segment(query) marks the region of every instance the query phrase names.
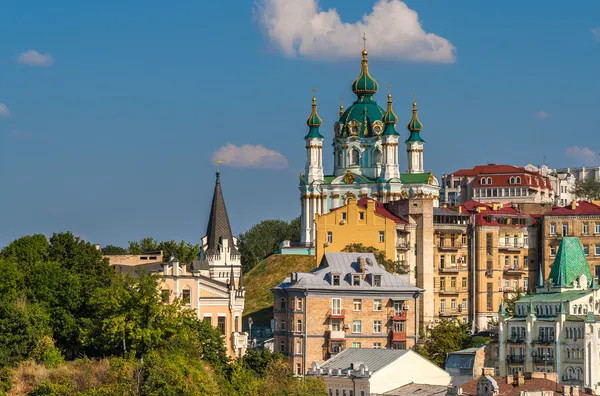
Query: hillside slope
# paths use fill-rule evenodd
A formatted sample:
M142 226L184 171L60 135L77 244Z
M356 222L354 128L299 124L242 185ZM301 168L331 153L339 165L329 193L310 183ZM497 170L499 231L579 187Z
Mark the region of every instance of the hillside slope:
M276 255L270 256L259 263L247 273L244 276L244 284L246 292L245 301L244 317L252 317L254 324L268 326L272 317L273 299L270 289L278 284L291 274L292 271L301 272L308 272L315 268L315 260L314 256L300 255Z

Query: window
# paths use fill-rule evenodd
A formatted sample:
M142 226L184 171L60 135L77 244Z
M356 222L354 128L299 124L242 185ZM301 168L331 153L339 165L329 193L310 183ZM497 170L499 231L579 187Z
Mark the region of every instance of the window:
M360 275L356 274L354 275L352 275L352 285L355 286L360 286Z
M352 324L352 332L355 333L361 333L361 320L354 320Z
M351 165L358 165L359 163L359 159L360 155L358 150L357 149L353 149L351 152Z
M465 277L463 277L461 281L461 286L464 290L465 289L467 288L467 278Z
M403 311L404 307L404 301L394 301L394 311L395 313L399 313Z
M518 269L519 265L519 256L514 256L513 259L513 265L514 269Z
M550 254L551 256L555 256L556 255L556 251L557 249L555 245L554 245L550 247Z
M285 341L282 340L280 343L280 352L283 352L281 353L285 352Z
M207 323L212 326L212 317L210 316L206 316L203 318L203 322Z
M353 302L353 311L362 311L362 300L360 299L354 299Z
M519 288L519 282L516 278L513 283L514 287L514 289L516 292Z
M440 279L440 290L445 290L445 279L446 278L442 277Z
M521 178L520 177L516 177L516 179L515 180L517 184L520 184L521 182Z
M373 286L376 287L381 287L381 275L373 275Z
M510 286L510 281L509 279L505 279L505 288L509 288Z
M341 212L342 221L346 221L347 219L347 212Z
M161 299L163 303L167 303L169 302L170 294L170 290L162 290L161 293Z
M526 293L527 292L529 288L528 284L529 285L528 277L524 277L523 280L523 287Z
M510 184L514 184L515 182L514 177L510 177Z
M226 318L222 316L219 316L218 318L218 322L217 326L218 328L224 336L225 332Z
M454 298L452 299L451 300L451 311L455 311L457 307L456 304L456 299Z
M464 311L465 309L466 311L468 302L467 298L463 298L462 301L461 306Z
M382 343L378 342L374 342L376 343L373 343L373 349L381 349L382 347Z
M382 155L381 151L377 149L373 153L373 165L380 165L382 161Z
M382 300L380 299L376 299L374 300L373 301L373 311L378 312L382 311Z
M338 274L333 274L332 277L333 285L335 286L339 286L340 284L340 275Z
M598 245L595 245L595 254L596 256L600 256L600 244L596 244Z
M295 346L295 353L298 354L302 354L302 342L300 341L296 341Z
M381 333L382 329L382 321L380 320L374 320L373 325L373 333Z
M456 287L456 277L451 277L451 280L450 285L451 289L455 289Z
M507 255L503 257L505 257L505 266L508 267L510 266L510 256Z
M518 247L519 246L518 241L518 235L514 235L513 239L513 243L514 247Z
M280 325L280 329L281 331L285 331L286 327L285 324L285 320L281 320Z
M332 301L332 313L335 315L340 315L341 313L341 299L339 298L333 298Z
M596 234L600 234L600 223L595 223L595 229L594 233Z
M286 300L283 296L280 300L280 308L281 310L285 310L286 308Z
M590 248L589 244L584 244L583 247L584 254L585 256L589 256L589 246Z
M379 231L379 242L384 242L385 240L385 232L383 231Z
M487 309L488 311L492 311L493 309L493 284L489 282L487 284L486 297Z
M550 233L551 235L555 235L556 233L556 223L550 223Z
M184 305L191 305L191 291L186 289L185 289L183 290L182 291L182 301Z
M440 312L443 313L446 311L446 301L445 299L441 299L440 302Z
M359 220L364 220L365 216L365 212L359 212Z
M352 348L361 348L361 343L359 342L353 342L352 344Z
M582 233L585 235L587 235L589 231L589 224L588 222L584 222L583 225Z
M440 258L440 268L444 268L445 262L445 255L441 255Z
M565 237L563 236L568 236L568 223L563 223L562 226L562 236Z
M297 300L297 309L298 311L302 311L303 307L303 300L299 298Z
M526 248L529 244L528 243L528 235L524 235L523 238L523 243Z
M328 231L327 234L327 243L332 243L333 241L333 236L331 231Z
M480 183L483 185L487 184L486 183L486 179L485 178L481 178Z
M303 330L303 324L301 319L298 319L296 325L296 331L298 332L302 332Z
M331 330L334 331L341 331L342 329L342 320L340 319L332 319L331 324Z
M296 363L296 375L301 376L302 374L301 363Z

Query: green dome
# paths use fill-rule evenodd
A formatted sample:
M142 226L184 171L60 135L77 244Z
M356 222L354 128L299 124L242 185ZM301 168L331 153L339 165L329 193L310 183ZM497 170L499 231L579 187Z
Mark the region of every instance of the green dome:
M398 120L398 118L394 111L392 107L392 95L388 94L387 108L386 112L381 120L386 124L385 126L384 135L399 135L395 129L395 125Z
M369 74L368 67L368 61L367 57L368 53L365 49L362 53L363 58L361 62L361 72L357 79L352 83L352 89L355 94L359 96L364 95L372 95L376 93L378 89L378 84L376 80Z
M317 112L316 97L312 97L312 109L311 113L306 122L307 126L309 127L309 131L305 138L323 138L319 131L319 127L322 125L322 121Z
M409 130L410 134L409 138L404 142L425 142L420 136L420 131L424 128L418 117L417 103L413 101L412 117L407 126L408 131Z
M340 117L339 122L343 126L340 132L341 137L355 136L360 137L370 137L374 136L372 128L375 121L379 121L381 122L385 112L370 96L365 97L361 97L352 104ZM353 133L352 128L357 126L358 130L357 133Z

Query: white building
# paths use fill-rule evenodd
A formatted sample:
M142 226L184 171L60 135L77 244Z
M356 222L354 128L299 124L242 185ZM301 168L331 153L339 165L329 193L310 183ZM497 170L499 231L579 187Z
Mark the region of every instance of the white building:
M570 172L569 167L562 170L552 169L545 165L538 167L529 163L524 168L531 172L538 173L548 178L552 186L553 191L555 192L554 203L556 205L564 206L573 201L576 197L571 193L575 186L577 179L574 174ZM577 174L583 174L585 173L577 172Z
M558 372L560 383L580 386L597 394L600 369L599 355L600 325L600 291L596 285L578 238L567 237L563 238L547 281L544 283L541 268L537 284L536 294L522 297L515 304L515 315L509 318L502 311L499 326L499 353L500 359L499 369L502 376L515 374L521 372Z
M368 396L372 394L382 394L410 383L415 383L431 385L449 385L451 381L450 375L445 371L412 350L406 350L350 348L343 351L325 362L320 366L317 362L313 363L311 369L307 374L320 377L324 380L329 396Z

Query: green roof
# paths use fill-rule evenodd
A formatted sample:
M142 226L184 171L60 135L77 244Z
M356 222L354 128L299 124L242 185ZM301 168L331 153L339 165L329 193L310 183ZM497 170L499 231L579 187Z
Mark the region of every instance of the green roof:
M349 107L339 119L339 123L343 124L340 132L340 136L345 137L351 136L366 137L364 136L370 137L374 136L372 129L374 121L382 121L385 111L373 100L371 96L362 96ZM355 124L360 130L356 133L351 133L350 129ZM352 122L354 119L355 123Z
M564 237L561 242L554 262L551 268L550 277L554 286L567 287L572 287L574 281L578 279L582 274L586 275L589 287L593 278L589 266L578 238L574 237Z
M420 136L420 135L419 131L412 131L410 134L409 138L405 140L405 143L410 142L421 142L425 143L425 142Z
M309 127L309 131L305 138L305 139L310 138L323 138L319 131L319 127L322 125L322 121L317 112L316 97L312 97L312 110L306 122L307 126Z
M401 174L401 179L402 183L407 184L428 184L430 175L429 173L405 173Z
M570 291L559 292L543 293L539 293L531 295L526 295L521 297L517 302L517 304L532 303L542 303L563 302L567 302L575 300L588 295L591 293L591 290L568 290Z
M352 84L352 89L355 94L359 96L362 95L371 95L377 92L378 88L378 84L376 80L370 75L368 68L368 61L367 57L368 53L365 49L362 53L361 69L361 73L357 78Z

